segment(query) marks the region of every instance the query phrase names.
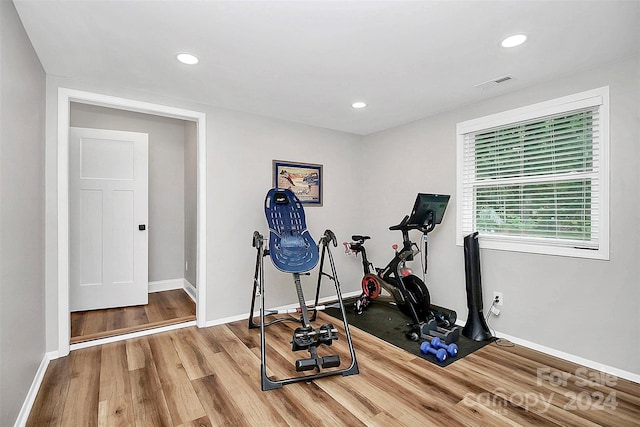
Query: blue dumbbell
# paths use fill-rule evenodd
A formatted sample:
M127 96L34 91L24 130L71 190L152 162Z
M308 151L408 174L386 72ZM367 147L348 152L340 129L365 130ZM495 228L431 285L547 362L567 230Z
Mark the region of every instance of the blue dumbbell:
M448 354L452 357L453 357L457 356L458 352L458 347L455 343L449 344L445 344L441 341L439 337L435 337L431 339L431 343L430 343L432 347L438 348L446 350Z
M439 362L442 362L446 360L447 356L447 352L443 349L437 349L432 346L428 341L426 341L421 344L420 349L423 354L434 354Z

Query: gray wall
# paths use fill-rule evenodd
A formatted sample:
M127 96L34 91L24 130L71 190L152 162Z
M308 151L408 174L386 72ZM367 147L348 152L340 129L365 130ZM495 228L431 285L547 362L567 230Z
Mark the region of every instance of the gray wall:
M184 278L185 242L185 167L195 168L195 164L185 165L185 121L78 103L71 103L70 126L140 132L149 133L149 219L148 223L149 241L149 282Z
M417 192L451 193L452 198L443 222L430 236L428 287L436 304L455 309L461 318L467 318L465 292L463 248L455 245L456 205L456 123L602 86L610 86L610 261L591 260L490 250L480 250L485 310L489 307L493 290L503 292L505 302L499 317L491 319L491 326L500 332L541 345L624 370L640 374L640 280L640 213L640 77L640 61L638 57L552 81L389 130L365 138L365 160L371 164L386 164L385 173L365 175L365 198L373 200L385 195L386 202L378 207L376 215L365 215L366 229L374 235L371 253L372 260L385 258L380 252L398 237L384 230L409 210ZM601 339L614 345L600 345Z
M32 48L11 2L6 0L0 0L0 7L0 375L0 426L13 425L45 353L44 240L44 131L45 73Z

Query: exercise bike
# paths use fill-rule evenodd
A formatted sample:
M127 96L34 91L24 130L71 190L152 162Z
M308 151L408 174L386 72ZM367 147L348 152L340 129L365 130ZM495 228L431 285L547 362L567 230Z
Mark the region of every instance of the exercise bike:
M392 297L399 310L411 319L410 329L406 336L414 340L419 339L427 330L437 328L438 320L452 325L455 321L455 312L444 309L436 311L431 304L429 291L422 279L412 273L411 269L406 266L406 261L412 261L420 251L418 245L410 240L409 231L418 230L422 232L424 236L433 231L436 225L441 223L450 196L418 193L411 215L406 215L399 224L389 227L391 231L401 231L403 238L402 248L394 245L395 254L392 260L383 268L377 268L368 260L364 244L371 236L359 235L352 235L352 242L344 242L346 253L361 254L364 274L362 281L362 293L354 303L354 309L357 314L361 314L369 305L372 301L380 296L382 289L386 290ZM425 246L425 267L426 265L426 244Z

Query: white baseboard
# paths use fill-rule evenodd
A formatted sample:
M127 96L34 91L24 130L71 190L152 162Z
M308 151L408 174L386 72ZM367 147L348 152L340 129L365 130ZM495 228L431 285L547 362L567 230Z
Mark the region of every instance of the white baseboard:
M15 423L13 427L23 427L25 426L43 380L48 366L51 360L57 358L57 351L43 354L43 358L37 370L33 381L28 391Z
M243 315L238 315L222 318L209 321L207 321L205 327L209 327L233 322L241 320L248 320L249 315L247 314L241 314Z
M206 327L224 324L229 323L240 320L248 320L249 316L249 312L245 314L237 315L224 318L217 319L210 321L206 322ZM280 310L296 308L299 306L295 303L282 306L270 308L274 310ZM342 294L343 299L359 296L361 293L361 291L354 291L346 294ZM336 300L335 296L321 298L317 301L322 304L327 302ZM306 304L309 306L313 305L314 301L306 301ZM259 311L255 311L252 315L254 317L259 316Z
M356 291L353 291L348 293L342 294L343 299L349 299L347 298L357 297L361 295L362 293L361 289Z
M197 293L196 286L192 285L186 278L181 280L183 280L183 288L193 301L196 302L196 291Z
M627 371L574 355L542 345L502 333L496 331L496 337L508 340L515 344L523 346L562 359L596 370L637 383L640 383L640 374Z
M150 293L172 290L183 289L190 297L196 303L196 287L190 283L187 279L183 278L173 279L149 282L148 288Z
M503 333L493 330L495 338L505 339L515 344L525 347L571 362L621 378L640 384L640 374L635 373L610 366L559 350ZM455 324L464 327L466 320L458 319Z
M173 279L149 282L148 287L148 292L151 293L159 292L163 291L179 289L183 289L185 280L184 278L180 278L176 279Z

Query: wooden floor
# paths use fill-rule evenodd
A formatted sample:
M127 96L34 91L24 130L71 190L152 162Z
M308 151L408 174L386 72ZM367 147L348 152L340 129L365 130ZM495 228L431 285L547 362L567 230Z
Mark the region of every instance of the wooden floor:
M196 307L194 302L184 290L179 289L150 293L148 297L148 305L77 312L71 313L71 344L139 331L164 326L196 320Z
M69 356L51 361L28 421L28 426L313 426L487 426L520 425L623 426L640 425L640 384L605 375L553 357L518 346L502 347L493 343L443 369L352 327L360 374L346 377L335 376L287 385L280 389L264 392L260 388L260 337L258 329L248 330L246 321L200 329L191 327L110 344L73 351ZM292 352L289 344L295 323L279 323L267 328L269 374L279 379L294 375L294 359L307 357L307 352ZM342 369L350 363L342 329L338 325L340 339L321 351L321 355L338 352L342 358ZM320 323L330 319L321 313Z

